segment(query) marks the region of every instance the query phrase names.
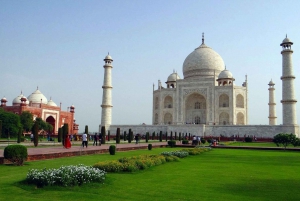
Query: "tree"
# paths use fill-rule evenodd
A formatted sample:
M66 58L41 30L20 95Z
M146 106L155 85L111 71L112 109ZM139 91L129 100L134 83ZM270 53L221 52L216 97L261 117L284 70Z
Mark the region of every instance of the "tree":
M34 136L34 146L37 147L38 145L38 135L39 127L38 122L35 122L33 126L32 132Z
M108 130L108 141L110 141L110 130Z
M298 138L296 138L292 143L292 144L294 147L299 146L300 146L300 139Z
M106 138L106 133L105 126L102 126L101 128L102 140L102 144L105 144Z
M274 135L273 141L278 147L282 144L284 146L285 150L286 148L289 144L293 144L296 140L297 139L295 135L291 133L291 134L284 133L280 133L275 136Z
M146 137L145 135L146 139L146 143L148 143L149 139L149 132L146 132Z
M0 137L16 137L19 131L19 130L22 126L20 120L20 116L11 112L7 112L2 109L4 108L0 108L0 119L2 122L2 130L1 128L2 136Z
M41 130L47 130L47 126L46 122L41 119L43 118L37 117L35 121L36 122L38 126L38 128L39 132Z
M22 126L23 131L27 131L26 132L30 131L34 123L33 118L33 117L32 113L31 113L27 111L23 111L21 115L20 114L20 119Z
M132 132L130 128L129 130L128 143L131 143L131 132Z
M50 123L46 123L47 125L47 129L46 130L50 133L53 131L53 127Z
M124 141L126 141L127 137L126 131L124 131Z
M159 140L161 143L162 141L162 131L160 131Z
M68 124L66 123L64 123L64 126L62 128L62 144L65 145L65 140L69 133L67 132L69 131Z
M61 142L62 141L62 137L63 133L62 128L59 128L58 131L58 142Z
M116 144L120 144L120 128L117 128L116 139Z
M21 128L20 127L17 138L17 143L20 143L21 141L21 137L23 133L22 131L24 130Z

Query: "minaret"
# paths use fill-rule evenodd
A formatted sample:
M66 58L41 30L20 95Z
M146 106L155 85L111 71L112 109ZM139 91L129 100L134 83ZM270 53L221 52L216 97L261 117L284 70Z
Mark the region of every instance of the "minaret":
M275 83L271 80L268 85L269 85L269 104L268 102L269 108L269 125L276 125L276 111L275 94L275 89L274 87Z
M293 70L292 55L293 51L290 46L294 44L286 37L280 45L283 48L281 52L282 56L282 78L281 76L282 84L282 100L281 100L283 112L283 125L293 125L297 124L296 111L296 104L297 100L295 99L294 86L294 81L295 77L293 74Z
M111 71L113 67L112 64L113 59L112 58L108 53L104 60L105 61L104 68L104 80L102 88L103 88L102 105L101 104L102 109L101 122L101 126L105 126L107 130L111 124L112 114L112 88Z

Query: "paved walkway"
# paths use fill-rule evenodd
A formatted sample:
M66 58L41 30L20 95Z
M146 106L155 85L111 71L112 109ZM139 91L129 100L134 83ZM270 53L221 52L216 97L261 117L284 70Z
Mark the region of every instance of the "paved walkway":
M57 143L55 144L46 142L44 143L40 143L38 147L30 147L27 149L29 157L30 156L38 155L57 154L67 153L78 152L85 152L94 153L98 151L104 150L108 150L110 145L112 145L112 143L105 144L100 146L93 146L91 141L86 149L79 146L81 142L74 142L77 144L73 145L70 149L66 149L60 144L62 143ZM141 148L145 149L150 143L154 146L168 145L166 144L168 143L164 141L162 142L155 142L143 143L135 144L135 142L129 143L119 144L115 144L117 149L137 149ZM3 156L4 149L0 149L0 157L4 157ZM25 143L22 145L33 145L30 143ZM50 147L45 147L48 145Z

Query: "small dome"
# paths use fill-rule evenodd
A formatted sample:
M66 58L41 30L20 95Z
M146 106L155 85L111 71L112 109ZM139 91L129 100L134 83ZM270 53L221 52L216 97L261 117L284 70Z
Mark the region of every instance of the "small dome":
M283 43L290 43L292 41L290 39L286 37L282 42Z
M105 58L105 60L113 60L111 56L108 54Z
M12 104L13 105L17 105L21 104L21 98L24 96L21 91L21 94L15 98L13 99Z
M47 104L47 105L52 106L57 106L55 102L53 101L52 101L51 97L50 99Z
M70 108L75 108L74 104L73 106L72 104Z
M41 103L41 100L43 104L47 104L48 102L47 98L37 89L36 91L35 91L29 96L28 97L29 102L36 103Z
M271 80L268 85L275 85L275 83Z
M179 80L177 79L181 79L180 78L178 74L174 72L173 74L172 72L171 76L170 74L167 80L167 82L173 82Z
M1 102L7 102L6 96L5 98L4 96L1 100Z
M232 73L228 70L226 69L224 70L219 74L218 79L232 79L233 77Z

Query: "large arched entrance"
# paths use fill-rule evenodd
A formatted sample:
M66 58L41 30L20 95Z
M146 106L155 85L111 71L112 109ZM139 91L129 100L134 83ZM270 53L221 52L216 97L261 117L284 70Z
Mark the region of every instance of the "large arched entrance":
M204 96L200 94L195 93L190 95L189 95L186 100L185 107L185 123L190 124L206 124L206 100Z
M53 126L53 130L52 133L55 133L55 119L51 116L49 116L46 120L46 122L52 125Z

